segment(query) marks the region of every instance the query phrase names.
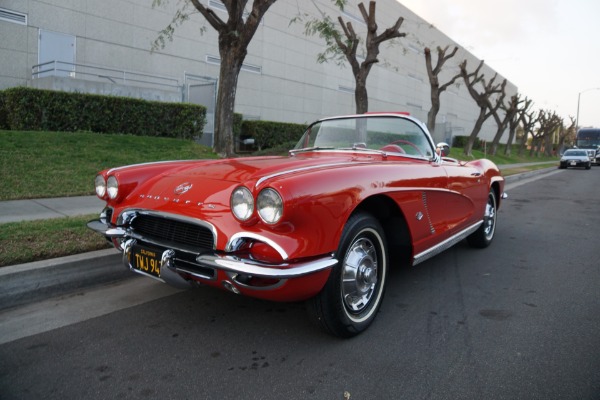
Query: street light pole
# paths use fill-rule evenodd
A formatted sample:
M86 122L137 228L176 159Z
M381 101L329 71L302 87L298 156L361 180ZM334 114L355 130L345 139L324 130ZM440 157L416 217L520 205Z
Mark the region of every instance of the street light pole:
M577 112L575 124L575 129L577 133L577 129L579 121L579 117L580 101L580 97L582 93L593 90L600 90L600 87L595 87L597 88L589 88L582 91L578 93Z

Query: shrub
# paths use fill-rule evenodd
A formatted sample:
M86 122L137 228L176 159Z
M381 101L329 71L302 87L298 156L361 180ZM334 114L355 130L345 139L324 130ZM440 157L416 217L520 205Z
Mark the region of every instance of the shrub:
M15 87L0 92L0 127L4 123L5 128L13 130L83 131L89 131L103 133L126 133L136 135L174 137L188 139L201 136L206 120L206 108L200 105L184 103L172 103L149 101L131 98L44 90L21 87Z
M278 146L290 142L294 143L298 141L306 129L308 125L300 124L266 121L253 120L245 120L242 124L241 138L253 138L258 149L261 150Z
M467 142L469 137L467 136L454 136L453 138L452 147L460 148L464 148ZM480 138L476 138L473 145L473 149L476 150L483 150L483 146L484 140L483 142Z

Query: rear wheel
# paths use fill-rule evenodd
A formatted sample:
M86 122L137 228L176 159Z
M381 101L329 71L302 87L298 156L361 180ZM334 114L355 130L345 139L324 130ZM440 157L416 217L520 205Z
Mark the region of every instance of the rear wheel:
M382 302L388 271L388 257L385 237L380 224L374 217L365 213L359 213L352 216L345 226L337 252L338 262L331 272L329 279L322 291L315 297L307 301L307 309L312 320L323 329L333 335L343 337L352 337L364 331L373 321Z
M491 189L488 196L483 218L483 222L479 228L474 233L467 237L467 241L472 247L483 248L488 247L492 242L495 232L497 213L497 203L494 189Z

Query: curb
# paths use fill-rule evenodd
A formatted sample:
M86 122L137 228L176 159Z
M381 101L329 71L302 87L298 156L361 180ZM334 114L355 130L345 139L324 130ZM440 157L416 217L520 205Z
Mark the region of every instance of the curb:
M551 167L545 168L526 172L513 175L505 176L505 182L508 183L516 182L521 180L548 173L557 170L556 165Z
M75 255L4 267L0 268L0 310L12 307L23 305L48 298L66 294L77 290L99 284L107 283L135 276L124 267L121 260L121 253L114 249L107 249Z

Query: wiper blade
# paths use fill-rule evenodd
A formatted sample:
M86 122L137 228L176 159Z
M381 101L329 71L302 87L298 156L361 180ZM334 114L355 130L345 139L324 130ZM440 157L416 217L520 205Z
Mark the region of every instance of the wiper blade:
M367 147L358 147L354 146L352 147L339 148L339 150L347 150L358 151L371 152L384 155L388 153L382 150L366 148Z
M291 155L292 154L312 151L319 150L333 150L334 148L335 147L318 146L314 146L312 147L305 148L299 149L293 149L289 151Z

